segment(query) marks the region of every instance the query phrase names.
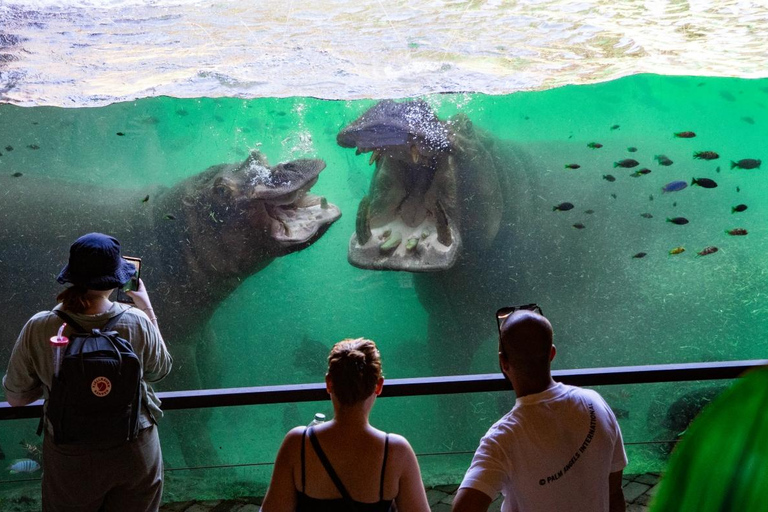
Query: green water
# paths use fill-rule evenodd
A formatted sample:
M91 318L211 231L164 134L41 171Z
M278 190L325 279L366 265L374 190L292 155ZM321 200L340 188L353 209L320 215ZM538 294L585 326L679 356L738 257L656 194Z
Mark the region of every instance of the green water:
M539 302L554 325L557 369L765 358L763 337L768 320L768 297L765 293L768 207L768 80L718 79L640 75L607 83L493 97L473 94L448 94L425 98L442 119L461 112L500 140L513 141L531 156L532 168L513 171L526 199L521 223L514 225L526 254L509 249L509 266L484 269L500 289L510 288L509 303ZM278 259L248 279L219 306L210 323L224 366L220 387L320 382L324 372L323 359L331 345L342 338L364 336L378 342L387 378L435 375L438 367L427 346L428 312L418 299L412 273L363 271L347 263L346 252L360 199L366 194L373 171L367 157L336 145L336 134L376 101L325 101L311 98L183 100L163 97L90 109L26 108L0 104L0 174L22 173L18 180L39 177L125 188L173 184L212 165L241 161L256 147L274 163L302 157L324 158L327 166L313 190L341 208L343 215L312 247ZM511 405L513 397L481 394L449 402L431 397L381 400L372 414L375 425L407 436L419 454L471 452L485 429ZM309 421L316 410L330 411L330 403L220 409L194 427L206 430L224 465L270 462L286 429ZM661 425L668 406L688 392L713 385L691 383L601 389L612 406L629 412L621 418L625 441L643 443L675 434ZM202 480L234 494L262 489L270 471L241 468L173 473L171 495L181 498ZM493 309L464 333L460 353L447 352L437 357L462 360L462 372L483 373L496 371ZM423 457L425 480L438 484L459 479L469 460L465 455ZM666 454L652 446L632 445L628 473L658 469ZM12 459L19 438L33 437L28 423L19 422L0 436L0 443ZM678 193L661 194L665 182L705 177L718 181L717 189L690 187ZM162 426L168 468L186 467L169 426ZM636 179L612 162L633 157L653 173ZM467 305L487 292L487 288L439 291ZM764 169L731 170L730 160L762 159ZM459 423L451 440L435 436L434 422ZM718 151L718 161L694 160L693 151ZM577 205L571 212L553 212L551 208L565 200ZM720 248L717 254L697 258L696 253L709 245ZM684 215L691 224L677 227L664 219ZM660 153L676 162L666 169L653 160ZM728 236L725 229L747 228L748 236ZM696 131L695 139L675 138L673 132ZM732 205L748 204L746 212L731 214ZM674 257L667 252L680 245L687 251ZM589 142L604 144L599 150L586 147ZM616 175L615 183L602 179L603 174ZM564 169L569 163L579 163L580 170Z

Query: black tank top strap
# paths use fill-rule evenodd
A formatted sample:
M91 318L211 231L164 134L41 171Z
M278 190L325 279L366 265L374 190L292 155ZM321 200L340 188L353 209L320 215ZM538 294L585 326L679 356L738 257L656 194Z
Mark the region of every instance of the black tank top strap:
M389 435L387 432L385 439L385 443L383 459L381 471L380 484L380 501L384 500L383 495L385 476L385 472L388 453Z
M302 493L305 493L305 484L306 480L305 475L305 445L307 429L306 427L302 435L301 454L301 471Z
M316 453L327 473L342 496L342 497L347 503L351 504L353 509L356 509L354 502L332 466L326 455L321 448L318 440L315 435L313 427L309 427L308 432L309 438Z

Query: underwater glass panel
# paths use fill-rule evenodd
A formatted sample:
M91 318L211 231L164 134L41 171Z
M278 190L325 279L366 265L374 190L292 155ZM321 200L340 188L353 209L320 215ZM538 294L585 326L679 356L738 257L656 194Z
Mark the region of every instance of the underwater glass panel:
M381 347L385 375L390 378L497 372L495 311L499 306L537 302L554 325L557 369L763 358L766 352L760 341L768 316L763 280L768 189L764 175L768 80L638 75L604 83L506 95L443 94L404 104L298 98L241 100L152 98L94 108L73 109L0 105L0 215L0 304L5 312L0 366L6 366L14 338L31 314L52 307L61 288L53 279L65 263L70 242L87 231L105 231L121 239L125 255L143 257L142 273L175 362L173 372L157 389L189 389L322 382L329 347L343 337L369 337ZM371 108L383 109L379 133L354 121ZM190 456L186 463L198 467L207 457Z

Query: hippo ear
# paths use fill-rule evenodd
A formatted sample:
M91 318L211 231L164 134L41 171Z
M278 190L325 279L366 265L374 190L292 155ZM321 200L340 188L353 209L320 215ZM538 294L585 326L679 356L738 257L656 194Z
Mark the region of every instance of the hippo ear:
M268 168L268 161L266 156L260 151L256 149L251 149L249 156L245 161L245 165L247 165L251 162Z
M182 199L182 204L185 206L190 207L194 207L197 203L195 196L189 195L185 195Z

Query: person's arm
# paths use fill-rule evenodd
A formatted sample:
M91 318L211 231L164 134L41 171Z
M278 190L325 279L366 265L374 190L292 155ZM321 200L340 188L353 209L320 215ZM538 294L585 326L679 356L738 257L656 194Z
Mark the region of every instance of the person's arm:
M618 471L609 474L609 512L625 512L626 506L622 485L622 478L623 470Z
M133 299L135 306L146 314L155 327L159 329L157 317L153 309L145 286L143 280L139 279L139 285L137 291L127 291L126 294Z
M272 476L266 495L260 509L261 512L295 512L297 500L297 488L294 478L294 464L300 463L300 451L304 427L296 427L287 434L279 450L276 458Z
M390 449L400 452L398 459L402 460L402 470L398 484L398 494L395 500L397 505L398 512L430 512L430 509L423 483L417 458L412 448L406 439L398 435L390 435Z
M134 300L135 307L146 314L152 325L142 329L142 335L145 340L142 357L143 371L143 379L149 383L158 382L170 373L173 361L158 327L157 318L152 308L148 293L143 280L139 279L138 290L125 292Z
M36 371L29 345L33 340L33 323L31 318L21 331L12 351L8 366L7 372L2 381L6 399L11 406L16 407L25 406L43 397L43 384Z
M18 407L25 406L33 402L42 397L42 389L39 393L29 394L19 394L11 392L6 388L5 393L7 402L13 407Z
M453 502L452 512L487 512L492 500L489 496L482 492L471 488L460 488L457 492Z

